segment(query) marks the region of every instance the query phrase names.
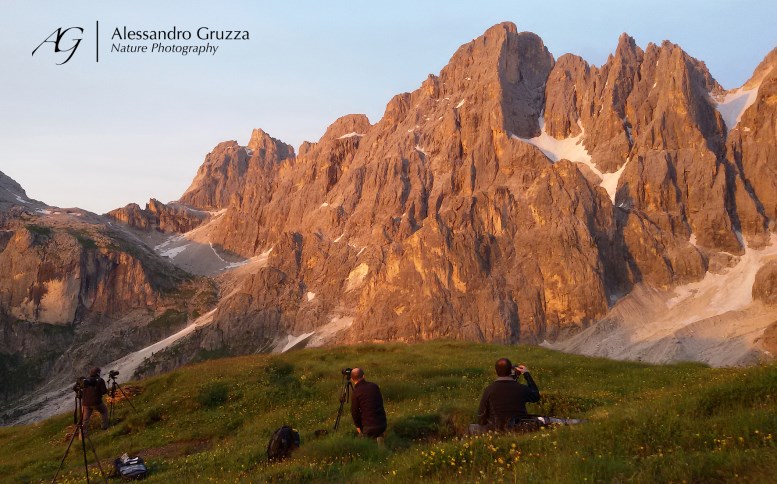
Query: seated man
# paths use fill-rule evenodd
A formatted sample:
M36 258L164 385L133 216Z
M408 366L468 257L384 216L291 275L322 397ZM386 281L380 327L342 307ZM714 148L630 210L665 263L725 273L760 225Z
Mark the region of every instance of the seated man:
M531 417L526 411L526 402L537 402L540 398L539 390L532 378L527 367L522 365L515 368L507 358L500 358L495 365L497 379L484 390L478 412L478 424L485 427L489 430L503 430L522 417ZM520 384L511 375L512 369L526 377L527 385Z
M351 383L353 386L353 392L351 398L351 412L354 423L360 435L366 437L382 440L382 436L387 427L387 421L381 392L377 384L364 380L364 371L360 368L353 368L351 375Z

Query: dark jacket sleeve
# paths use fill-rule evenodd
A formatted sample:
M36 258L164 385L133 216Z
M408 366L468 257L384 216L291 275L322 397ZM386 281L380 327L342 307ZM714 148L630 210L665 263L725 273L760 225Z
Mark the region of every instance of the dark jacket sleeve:
M523 375L526 379L528 390L527 397L527 401L532 403L540 401L540 393L538 388L536 384L531 376L527 371Z
M478 425L487 425L490 416L489 413L489 404L488 400L489 388L486 388L483 393L480 403L478 411Z
M362 428L362 423L360 407L358 394L354 391L351 397L351 413L354 424L357 428Z
M108 392L105 381L101 378L98 383L98 392L100 395L100 397L108 393Z

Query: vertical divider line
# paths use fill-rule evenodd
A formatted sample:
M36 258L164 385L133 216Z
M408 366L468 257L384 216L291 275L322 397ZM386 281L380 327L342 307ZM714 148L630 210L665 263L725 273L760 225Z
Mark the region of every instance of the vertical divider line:
M96 62L99 62L99 21L96 20Z

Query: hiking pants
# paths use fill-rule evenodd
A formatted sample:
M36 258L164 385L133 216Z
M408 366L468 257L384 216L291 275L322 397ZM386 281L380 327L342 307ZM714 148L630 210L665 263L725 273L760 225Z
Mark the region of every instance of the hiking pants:
M83 425L83 432L85 436L88 432L90 418L95 410L101 414L102 420L102 429L105 430L109 427L109 418L108 409L105 403L101 402L99 405L91 406L82 405Z

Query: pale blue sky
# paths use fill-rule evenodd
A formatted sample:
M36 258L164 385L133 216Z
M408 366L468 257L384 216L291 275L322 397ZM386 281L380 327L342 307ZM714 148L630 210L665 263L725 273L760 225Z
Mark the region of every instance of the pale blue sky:
M669 39L706 63L715 78L726 88L739 87L777 42L777 7L773 0L665 1L591 0L541 1L394 1L390 2L252 1L60 1L0 0L0 170L20 182L31 197L62 207L77 206L100 213L133 202L144 203L151 196L166 202L180 197L206 155L219 141L235 139L243 145L257 126L297 148L303 140L317 140L334 119L346 113L366 113L373 123L382 115L386 103L395 93L416 89L428 73L438 73L458 47L496 23L510 20L520 29L538 33L556 58L570 51L599 66L614 49L621 31L630 33L641 47ZM108 54L111 29L125 25L133 29L196 29L201 26L250 31L251 41L221 42L217 56L139 55ZM58 67L45 55L30 56L33 49L57 27L86 26L85 39L69 63ZM94 63L93 26L100 20L101 62Z

